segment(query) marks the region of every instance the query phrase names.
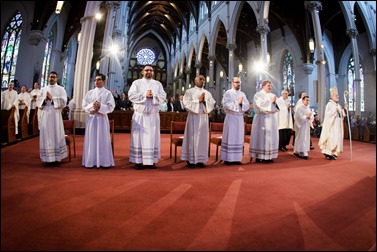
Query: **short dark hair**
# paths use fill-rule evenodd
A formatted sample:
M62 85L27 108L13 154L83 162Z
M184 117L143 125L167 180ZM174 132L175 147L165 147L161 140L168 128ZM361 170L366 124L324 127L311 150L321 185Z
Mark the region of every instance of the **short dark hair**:
M106 80L106 76L104 75L105 74L99 73L95 75L97 76L95 77L100 76L103 81L104 81Z
M301 99L304 100L309 99L309 96L305 96Z
M49 74L49 75L54 74L58 77L58 76L57 72L53 71L52 70Z

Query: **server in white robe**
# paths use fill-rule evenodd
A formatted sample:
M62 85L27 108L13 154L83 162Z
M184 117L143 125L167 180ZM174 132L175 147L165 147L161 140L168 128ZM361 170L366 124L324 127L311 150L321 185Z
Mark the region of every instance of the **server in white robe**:
M277 114L278 118L279 140L279 150L284 152L288 151L287 147L285 146L289 145L292 133L293 123L293 118L291 108L291 104L288 98L288 91L286 90L282 90L281 95L276 101L277 104L279 108L279 110Z
M232 82L232 89L225 91L222 101L222 107L226 114L225 118L224 123L220 156L220 159L224 161L224 164L228 165L237 164L241 164L244 144L244 137L245 131L243 114L250 109L250 104L244 92L241 91L241 82L239 77L233 77Z
M304 96L302 99L302 105L297 108L294 117L295 119L294 126L296 134L294 146L294 156L304 159L308 159L308 153L310 150L310 127L311 123L314 119L314 116L309 106L309 101L310 101L308 96Z
M325 156L326 160L336 160L341 152L343 152L343 147L344 131L343 124L344 118L346 114L339 103L338 91L336 87L330 89L330 93L331 97L329 102L327 104L325 110L324 121L323 119L322 129L318 145L322 151L321 151ZM348 108L348 104L344 104L344 109Z
M40 90L39 88L39 84L38 82L34 82L33 86L33 90L30 92L31 104L30 109L34 109L37 108L36 104L37 96Z
M204 163L208 161L209 127L209 114L214 108L216 102L213 98L210 92L204 89L203 86L205 82L205 79L203 75L198 75L195 79L195 86L187 90L184 95L183 100L184 106L188 112L188 113L181 151L181 159L187 162L189 168L201 167L205 167Z
M46 162L47 165L57 165L60 161L68 156L62 114L62 109L66 106L67 100L67 95L65 89L57 84L58 76L56 72L52 71L49 75L49 85L42 88L38 94L37 99L37 106L39 109L38 113L40 113L40 122L39 126L40 132L40 157L42 162Z
M249 152L251 160L256 157L256 162L261 163L266 163L273 162L272 158L277 158L278 156L279 135L278 130L278 121L276 113L278 112L276 105L276 100L277 98L275 94L271 93L272 89L272 83L268 80L264 80L262 83L262 90L258 92L254 95L254 101L253 105L255 113L253 121L253 125L251 133L251 140Z
M107 114L113 112L115 106L115 102L112 93L104 87L106 76L102 74L97 74L95 78L95 88L89 91L88 92L83 99L82 103L82 107L88 114L86 120L84 142L82 161L82 166L89 169L94 167L101 168L109 168L115 165L112 148L111 141L109 120Z
M29 118L31 102L30 95L27 91L26 87L24 84L21 88L21 92L18 94L19 106L19 110L28 108L27 109L27 121L29 124Z
M19 110L18 105L19 107L18 93L13 88L14 85L13 82L9 82L8 87L8 89L2 92L1 95L1 109L6 110L11 110L13 106L14 108L15 106L15 115L14 113L15 121L15 133L18 134L18 126L19 114Z
M134 168L138 170L143 168L143 164L154 169L156 168L156 164L160 158L160 117L159 112L160 104L166 100L166 93L163 88L163 86L159 81L152 79L154 71L151 65L145 65L142 71L143 78L134 81L131 86L128 93L129 100L133 103L134 112L132 118L132 123L130 147L130 162L135 164Z

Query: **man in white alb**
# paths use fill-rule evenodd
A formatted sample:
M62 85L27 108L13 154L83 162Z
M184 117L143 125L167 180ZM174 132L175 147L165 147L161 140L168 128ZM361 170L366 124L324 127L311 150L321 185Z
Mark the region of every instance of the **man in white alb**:
M82 102L82 107L88 114L86 120L83 152L82 161L82 166L89 169L95 167L100 168L108 168L115 166L112 149L109 122L107 114L113 112L115 106L115 102L112 93L104 87L106 76L102 74L96 74L95 80L95 88L86 94Z
M30 94L28 93L25 85L22 85L21 90L22 91L18 94L19 106L19 110L24 110L27 106L27 122L29 123L30 105L31 103Z
M255 114L253 121L253 125L251 133L251 141L249 150L250 158L256 158L256 163L268 163L273 162L272 158L277 158L278 156L279 135L278 130L278 120L276 114L278 110L276 106L276 102L277 98L275 94L271 93L272 89L272 83L268 80L264 80L262 83L262 90L254 94L254 101L253 103Z
M132 118L132 124L130 146L130 162L135 164L134 168L137 170L143 169L143 165L153 169L156 169L156 164L160 158L160 124L159 105L166 100L166 93L163 88L163 86L159 81L152 79L154 71L151 65L145 65L142 71L143 78L134 81L131 86L128 93L129 100L133 103L134 112Z
M209 91L205 90L203 87L205 80L204 75L198 75L195 79L195 86L187 90L183 98L184 106L188 112L181 153L181 160L185 160L187 163L189 168L201 167L205 167L204 163L208 161L209 127L209 114L214 108L216 102Z
M233 77L232 82L232 88L225 92L222 101L222 107L226 114L225 118L224 123L220 156L220 159L224 161L224 164L228 165L237 164L241 164L244 144L244 135L245 131L243 114L250 109L250 104L244 92L241 91L241 82L239 77Z
M44 161L49 166L56 166L60 161L68 156L62 114L62 109L66 106L67 100L67 95L65 89L57 84L58 76L56 72L52 71L49 75L49 84L41 89L37 97L37 106L39 109L38 113L40 113L40 122L39 126L40 132L40 157L43 163Z
M40 90L39 88L39 84L38 82L34 82L33 86L33 90L30 92L31 104L30 110L31 109L35 109L37 107L36 104L37 96Z
M276 101L277 104L279 108L279 110L277 114L278 118L279 140L279 150L285 152L289 150L285 147L289 144L292 133L293 124L293 120L290 101L289 102L288 95L288 91L286 90L282 90L281 95Z
M13 88L14 84L13 82L9 82L8 87L8 89L2 92L1 95L1 109L6 110L11 110L13 106L14 108L15 106L15 111L14 115L15 119L15 130L16 136L18 133L18 126L19 114L19 110L18 105L19 107L18 95L17 90L16 92Z
M308 153L310 149L310 125L314 118L313 114L309 106L309 97L305 95L302 99L302 105L297 108L294 117L295 121L294 126L296 134L294 146L294 155L299 158L308 159Z

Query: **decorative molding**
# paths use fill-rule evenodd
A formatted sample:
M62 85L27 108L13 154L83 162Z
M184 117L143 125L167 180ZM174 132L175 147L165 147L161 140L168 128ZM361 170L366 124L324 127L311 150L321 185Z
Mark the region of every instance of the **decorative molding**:
M352 28L346 30L346 34L352 39L352 38L356 38L359 34L357 30L358 29Z
M38 45L40 42L44 37L44 33L40 30L31 30L29 34L29 42L31 45L38 46Z
M315 65L310 63L304 63L303 65L303 69L306 74L310 75L313 71L315 67Z

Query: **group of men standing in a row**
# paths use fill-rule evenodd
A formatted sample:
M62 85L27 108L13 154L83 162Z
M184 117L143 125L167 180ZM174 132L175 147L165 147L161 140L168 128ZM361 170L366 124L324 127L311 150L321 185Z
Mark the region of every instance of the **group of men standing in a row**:
M137 170L147 168L155 169L160 157L160 119L159 112L161 103L166 100L166 94L161 83L153 79L153 66L145 65L142 71L143 78L134 81L129 89L128 98L133 104L133 110L129 160ZM97 74L95 80L95 87L86 94L82 102L82 107L88 114L86 121L82 165L86 168L108 168L115 166L111 143L109 124L107 114L114 110L115 104L112 93L104 87L105 75ZM183 105L188 113L181 152L181 160L186 161L189 168L204 167L208 160L209 114L214 108L216 102L209 91L204 89L205 77L199 74L195 79L195 86L187 90L183 97ZM286 134L279 134L278 119L277 112L284 116L289 114L290 105L282 98L283 104L272 92L272 83L267 80L262 83L262 90L255 94L253 106L255 113L253 121L249 154L251 158L260 163L269 162L278 157L278 150L284 146L279 145L279 138L284 138ZM49 76L49 85L41 89L37 97L37 105L41 112L40 133L40 156L42 161L55 165L67 156L61 109L66 106L67 96L63 87L57 85L57 72L51 72ZM231 89L226 91L222 100L222 105L226 114L222 139L220 158L228 165L241 163L243 151L245 130L243 114L250 108L250 104L244 92L240 90L242 81L237 77L233 77ZM344 116L344 112L339 105L334 91L326 108L326 113L322 133L319 144L327 159L335 159L342 150L343 131L340 125ZM310 148L310 123L313 118L309 105L309 97L305 95L302 99L302 106L296 107L295 120L296 137L294 147L295 155L307 159L307 154ZM283 97L287 93L283 90Z

